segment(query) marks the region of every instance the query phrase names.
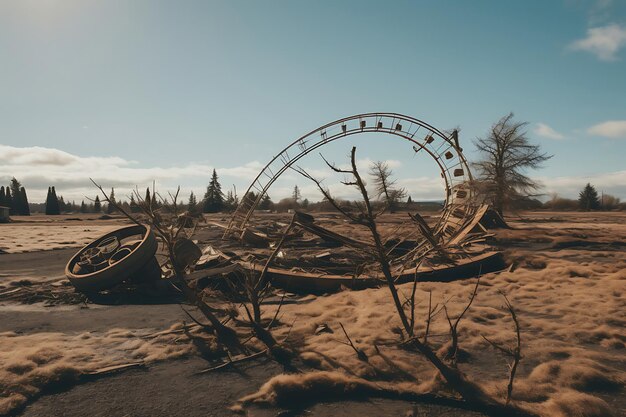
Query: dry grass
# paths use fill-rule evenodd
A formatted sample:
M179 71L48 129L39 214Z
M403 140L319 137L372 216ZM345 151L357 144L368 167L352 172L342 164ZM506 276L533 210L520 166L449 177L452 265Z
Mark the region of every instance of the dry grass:
M92 332L77 334L53 333L37 333L25 335L8 332L0 334L0 416L22 405L47 387L63 385L74 382L82 375L108 366L140 361L146 363L180 357L188 354L194 350L187 337L181 337L181 325L176 325L165 331L157 332L152 329L112 329L104 333Z
M602 398L622 397L626 371L624 364L626 292L626 215L617 213L608 215L568 213L565 221L549 220L555 215L542 213L529 222L511 222L516 229L497 232L502 240L516 243L507 250L507 258L516 261L517 268L510 272L484 275L475 301L459 326L459 367L486 391L502 399L506 396L507 372L505 360L483 339L483 335L495 342L511 345L515 342L512 319L503 308L500 292L505 292L516 310L521 325L524 355L513 394L513 403L546 416L609 416L623 413L626 401L615 403L623 409L612 410ZM321 372L277 376L264 385L260 391L245 398L245 402L281 404L292 395L309 396L320 395L325 391L343 395L378 394L378 390L413 393L446 391L429 362L398 346L400 323L386 288L304 297L298 304L283 304L279 322L288 324L274 329L278 340L288 336L288 341L299 349L301 359ZM48 385L77 379L82 373L105 366L137 360L152 361L176 357L194 350L187 337L180 340L178 332L149 337L155 330L113 329L105 333L64 334L60 333L0 334L0 414L21 405ZM448 283L422 283L418 285L416 317L427 317L429 290L433 295L433 304L446 301L451 317L458 315L467 303L475 281L466 280ZM429 340L438 348L444 348L450 331L444 315L438 314L431 325ZM366 354L368 361L361 360L351 347L337 341L345 339L339 322L344 325L354 344ZM315 334L316 328L325 323L335 332ZM410 296L412 283L397 287L404 296ZM417 320L416 334L424 332L424 323ZM263 317L271 317L275 314L269 306Z
M525 248L507 251L511 259L531 258L512 272L484 275L478 296L459 329L460 346L467 354L461 369L480 378L474 380L486 390L502 398L506 395L506 370L504 363L481 336L510 345L514 343L513 325L503 308L499 291L505 292L515 307L521 324L525 358L513 395L513 403L546 415L597 416L609 407L603 400L594 396L619 395L626 379L626 369L622 366L626 335L624 331L626 260L620 246L598 249L595 243L626 242L626 216L613 216L614 223L583 222L555 222L548 227L513 223L519 230L501 232L506 238L530 243L552 239L564 242L575 240L581 235L592 241L592 248L579 247L571 249L533 251ZM385 288L354 292L350 291L318 297L304 305L287 305L283 307L284 321L296 320L289 339L301 345L301 358L316 368L331 371L339 370L345 375L376 381L385 381L405 375L414 375L416 385L433 380L433 368L427 362L394 345L398 338L397 328L401 326ZM433 291L433 302L448 300L448 308L452 316L461 312L472 290L473 280L448 283L425 283L419 285L416 316L426 317L428 306L428 291ZM443 344L449 330L445 318L439 315L431 326L432 342ZM343 338L338 322L343 324L355 343L370 358L367 362L359 359L352 348L336 341ZM316 327L326 323L334 332L315 335ZM399 291L409 296L411 284L399 285ZM304 375L299 384L310 384ZM266 393L258 398L270 398L271 394ZM486 366L485 355L492 364ZM271 395L281 395L282 389ZM417 327L418 334L425 329Z

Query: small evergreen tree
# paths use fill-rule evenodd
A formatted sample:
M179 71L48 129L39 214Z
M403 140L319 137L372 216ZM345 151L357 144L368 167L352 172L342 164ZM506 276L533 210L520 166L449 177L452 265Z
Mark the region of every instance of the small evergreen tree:
M589 182L579 194L579 198L578 200L580 208L587 211L600 208L600 203L596 189Z
M292 194L292 199L293 199L295 204L297 205L301 198L301 193L299 187L296 185L295 184Z
M136 202L133 194L131 194L130 198L130 202L129 207L131 212L134 213L140 212L140 208Z
M61 211L61 208L59 202L59 198L58 198L56 193L55 186L52 186L51 189L51 197L52 195L51 202L53 210L52 214L55 215L59 215Z
M308 199L306 198L302 201L301 206L302 208L306 209L309 207L309 203L310 204Z
M51 187L48 187L48 189L45 204L45 214L47 215L51 215L52 213L51 195Z
M4 206L9 208L10 210L12 206L12 198L11 194L10 187L7 186L5 190L5 202Z
M21 202L20 213L21 215L30 216L30 209L28 200L26 192L24 187L22 186L20 189L20 198Z
M261 200L259 205L259 209L264 210L270 210L273 208L274 204L268 194L264 194L264 195Z
M12 195L12 199L10 207L10 215L21 215L23 210L23 205L21 191L21 184L14 176L10 182L9 187Z
M110 201L113 202L114 204L112 204L110 202L107 206L106 214L112 214L115 210L114 203L116 202L114 194L114 188L112 188L111 191L109 198Z
M251 204L255 201L256 201L257 196L256 195L253 191L249 191L249 192L245 194L242 200L242 203L246 202L246 204Z
M236 194L236 190L233 185L233 190L229 190L227 193L226 198L224 204L226 210L230 211L235 210L239 203L239 200Z
M146 194L144 200L145 205L149 207L152 203L152 199L149 187L147 187L146 190Z
M10 190L11 197L11 201L9 206L11 215L18 215L19 213L20 198L19 189L21 185L14 176L7 187L8 190Z
M221 190L221 186L218 180L218 177L214 168L211 180L207 188L204 198L203 208L203 212L208 213L214 213L222 211L224 208L224 196Z
M192 190L190 193L187 208L189 212L194 213L196 212L198 208L197 199Z
M56 195L55 187L49 187L46 199L45 208L45 215L56 215L60 214L60 208L59 201Z
M86 213L88 212L88 208L84 201L84 200L81 201L80 212L82 213Z
M99 197L100 196L96 196L95 200L94 201L94 206L93 211L96 213L100 213L102 209L101 204Z
M4 186L0 186L0 206L6 206L6 201L5 203L6 197Z

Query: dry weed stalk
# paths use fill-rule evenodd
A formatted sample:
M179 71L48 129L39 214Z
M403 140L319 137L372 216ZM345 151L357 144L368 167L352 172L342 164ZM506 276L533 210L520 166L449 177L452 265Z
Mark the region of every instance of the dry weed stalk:
M444 310L450 329L451 345L448 351L447 357L450 361L452 365L456 367L457 363L458 343L458 326L460 322L464 316L471 306L477 294L480 282L480 277L476 280L476 284L468 302L461 314L457 317L453 324L448 312L447 307L444 303Z
M182 309L193 321L204 329L215 333L217 340L231 352L249 355L249 350L245 345L246 341L242 342L240 337L234 329L226 325L228 319L222 322L216 315L217 309L212 308L206 301L202 293L190 288L185 278L185 274L191 266L185 252L185 245L178 245L182 242L189 244L189 239L193 234L201 215L187 212L182 213L178 204L179 186L175 194L168 193L172 202L170 206L173 215L166 217L161 214L161 209L169 204L153 188L152 195L160 199L160 205L155 198L149 200L142 197L138 190L134 190L133 195L141 212L145 217L145 222L151 226L162 242L168 254L167 265L174 285L181 290L189 302L196 305L209 323L202 323L196 319L187 311ZM243 273L243 286L245 298L252 306L252 313L246 303L242 303L254 335L268 348L262 352L270 351L280 362L288 362L289 356L286 350L281 348L270 331L276 320L282 305L282 301L269 325L265 327L262 323L261 305L269 290L265 277L269 263L274 259L293 223L292 222L260 274ZM137 218L126 211L109 196L99 184L92 180L94 184L102 193L105 201L136 224L142 224ZM253 352L251 356L256 357L259 352ZM232 285L232 281L226 281Z
M514 323L516 338L516 345L513 347L508 347L493 341L484 336L482 336L490 345L512 359L512 362L508 364L509 366L509 377L507 387L507 391L506 404L509 405L512 395L514 381L519 363L523 357L521 353L521 334L519 322L515 311L512 305L504 293L501 293L505 302L505 306L509 313Z
M391 271L389 260L384 246L377 228L376 217L384 211L386 207L380 212L374 212L365 184L357 169L356 162L356 147L353 147L351 153L351 170L344 170L339 168L324 159L326 163L334 172L351 175L353 180L346 180L341 182L345 185L357 187L363 198L363 202L356 202L355 205L359 212L357 215L341 207L334 198L330 195L330 191L322 186L321 182L313 177L301 168L295 168L297 172L314 182L327 200L341 213L349 219L356 223L366 227L370 230L374 243L375 251L375 255L380 266L393 299L397 311L403 326L410 339L413 337L413 330L407 317L395 286L395 281Z
M182 242L189 244L189 239L193 234L201 215L187 212L182 213L177 202L180 189L179 186L175 194L168 193L171 199L171 216L166 217L161 214L161 209L169 204L153 188L152 196L160 199L160 203L155 199L146 199L135 189L133 195L141 212L145 217L145 222L151 226L162 242L168 254L167 266L170 272L173 284L184 294L188 301L196 306L210 323L202 323L196 319L187 311L182 309L192 320L202 328L215 334L219 342L234 354L241 353L248 356L235 360L239 361L258 356L259 352L250 353L245 344L250 338L243 342L237 332L226 324L228 320L222 321L216 315L217 310L209 305L201 292L196 291L189 286L184 276L191 266L185 252L185 245L178 245ZM290 226L259 276L252 273L244 273L243 286L246 300L251 304L252 314L246 303L242 303L255 337L268 347L263 353L270 351L281 363L289 362L288 352L280 347L270 331L278 316L282 303L278 307L274 317L266 328L262 323L261 305L268 292L269 287L265 282L265 277L269 263L274 259L289 230ZM94 184L102 193L105 201L136 224L142 224L137 218L126 211L109 196L99 184L92 180Z
M408 300L410 311L409 318L400 299L391 270L389 259L377 227L376 217L384 211L386 207L381 212L374 212L365 184L357 169L356 162L356 147L353 147L350 155L351 169L341 169L323 159L334 172L352 177L341 182L345 185L355 186L361 194L363 201L354 203L358 213L351 212L339 204L331 195L329 189L324 187L321 182L299 167L293 169L315 183L322 194L331 205L343 215L355 223L368 228L374 241L375 256L383 274L394 303L396 311L408 338L403 344L407 348L418 351L439 371L450 387L460 395L467 404L477 408L493 416L535 416L534 414L518 408L501 403L487 394L475 384L466 379L465 375L457 368L455 359L449 366L439 357L428 343L428 334L434 311L431 298L423 341L415 336L414 327L415 292L411 291L413 300ZM463 311L455 320L454 325L446 312L449 324L455 356L458 349L458 326L461 320L470 307L477 294L479 284L478 280L470 299ZM513 366L516 370L518 361L513 364L512 373L514 377ZM414 286L417 286L417 276L414 280ZM510 386L512 391L512 380Z
M340 321L339 324L347 340L347 344L346 342L341 342L340 340L340 343L344 344L352 348L355 352L360 361L368 362L368 358L364 351L356 347L352 340L345 329L342 323Z
M271 330L277 321L285 298L284 293L271 320L264 320L262 308L266 298L273 293L267 275L270 264L276 258L295 222L295 214L291 221L282 234L281 238L266 261L260 273L252 270L239 269L225 278L229 289L227 296L233 304L240 304L243 308L246 317L245 324L252 329L252 334L266 346L266 352L270 353L275 359L288 368L294 369L291 364L292 353L280 342L274 337Z
M167 252L167 265L170 269L170 278L173 285L180 290L190 303L195 304L208 321L219 342L234 352L246 352L246 348L241 343L235 330L225 325L215 314L216 310L207 304L202 294L197 292L190 288L185 278L186 269L190 266L181 261L181 254L176 252L177 243L191 236L195 230L199 218L190 214L182 214L182 223L180 223L181 213L177 202L180 186L174 195L171 195L173 215L168 220L162 216L156 200L155 195L161 199L161 208L168 202L155 191L153 185L153 198L148 201L141 196L136 188L133 193L140 211L145 217L145 223L151 226L157 236L162 242ZM92 182L100 191L107 203L113 205L114 208L136 224L142 225L138 218L127 211L107 194L97 182L90 178ZM192 227L185 227L191 218Z

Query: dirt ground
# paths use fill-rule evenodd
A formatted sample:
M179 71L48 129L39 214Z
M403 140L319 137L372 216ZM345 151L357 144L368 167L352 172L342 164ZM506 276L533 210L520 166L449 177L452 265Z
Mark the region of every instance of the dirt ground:
M100 219L92 215L18 218L19 222L0 226L0 248L9 253L0 254L0 414L71 416L103 415L156 416L232 415L231 406L244 396L258 392L254 404L247 409L248 415L276 415L281 410L270 401L272 386L261 386L284 371L274 363L262 360L223 371L200 375L194 374L209 365L182 334L182 321L189 321L175 298L151 297L108 300L106 305L34 298L26 305L2 295L39 288L71 292L63 273L64 265L80 245L126 222L122 218ZM507 271L482 276L479 294L460 330L461 347L467 355L460 367L468 376L495 395L502 395L507 369L506 360L490 348L482 336L505 343L513 342L512 323L503 310L501 292L505 292L517 311L521 322L524 355L514 393L514 401L545 416L618 416L626 413L626 400L623 387L626 376L626 297L626 213L569 213L535 212L507 219L514 229L497 231L495 245L502 249L512 267ZM393 346L395 317L386 288L313 296L292 296L283 308L278 338L287 337L297 346L302 360L313 368L391 384L372 368L385 371L388 358L414 379L400 384L432 388L433 369L426 362ZM377 399L366 401L338 401L307 404L302 415L374 415L469 416L478 414L446 407ZM466 280L447 283L420 283L418 315L426 311L428 291L432 291L434 302L446 301L451 314L457 314L466 301L476 280ZM351 348L337 342L339 322L371 360L371 366L359 361ZM110 365L139 362L144 366L97 378L84 375ZM433 343L444 343L448 325L440 316L433 324ZM198 233L199 244L214 244L215 229L209 225ZM336 333L314 334L319 325L326 324ZM211 216L210 221L226 222L226 215ZM393 225L401 214L382 219ZM401 292L410 291L410 284L402 285Z

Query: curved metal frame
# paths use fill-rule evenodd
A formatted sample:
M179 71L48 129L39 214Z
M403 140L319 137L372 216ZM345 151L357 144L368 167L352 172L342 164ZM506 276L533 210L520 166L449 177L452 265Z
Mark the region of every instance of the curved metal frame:
M287 146L262 169L244 194L242 201L233 214L224 235L229 236L235 231L241 231L245 228L262 198L271 186L289 167L312 151L326 144L345 137L362 133L384 133L400 137L412 143L415 152L423 150L433 158L441 170L441 175L445 182L446 194L446 203L442 214L434 230L435 235L445 239L451 239L474 213L476 209L472 189L469 185L473 177L455 135L448 136L432 126L418 119L395 113L365 113L344 118L334 121L309 132ZM414 138L422 128L426 134L421 140ZM258 192L254 200L247 197L254 191ZM294 156L289 155L289 151L293 152Z

